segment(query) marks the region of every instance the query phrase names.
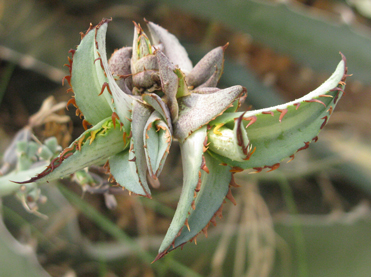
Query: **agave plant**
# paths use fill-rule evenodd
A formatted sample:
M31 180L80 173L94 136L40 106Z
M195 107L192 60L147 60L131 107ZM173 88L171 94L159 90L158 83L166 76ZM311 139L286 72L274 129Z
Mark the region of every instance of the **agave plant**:
M213 49L193 67L185 50L174 35L152 22L147 22L152 40L148 38L139 25L135 24L133 47L124 47L114 52L108 62L105 47L105 37L109 20L105 19L93 28L91 24L76 50L70 50L72 57L69 62L70 75L65 77L75 95L69 102L77 108L76 114L84 117L83 124L86 131L56 157L45 170L27 182L46 182L66 176L88 166L104 163L112 181L135 194L151 198L150 186L157 188L160 184L158 178L162 170L173 139L179 140L184 177L182 190L175 214L155 260L189 241L195 240L200 231L207 235L207 227L219 216L226 198L236 204L231 192L231 187L236 187L233 174L249 168L258 173L264 169L276 170L284 158L293 158L296 152L306 149L312 141L316 142L318 133L326 124L344 90L347 73L345 57L341 60L332 76L318 88L301 98L285 104L254 111L236 112L246 96L246 89L240 85L220 90L216 87L223 70L224 52L227 45Z

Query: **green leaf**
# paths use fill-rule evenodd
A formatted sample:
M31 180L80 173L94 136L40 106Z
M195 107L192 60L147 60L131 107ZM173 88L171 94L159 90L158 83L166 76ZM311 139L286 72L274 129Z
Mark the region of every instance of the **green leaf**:
M160 247L159 252L160 254L168 249L171 245L181 229L183 228L191 208L195 193L198 189L197 186L199 183L201 175L201 167L203 159L203 149L206 136L206 127L203 127L190 135L186 141L180 144L181 150L183 170L183 185L182 190L175 214L169 227L165 237Z
M245 168L255 168L259 171L266 166L272 169L277 168L282 159L294 155L298 151L306 149L311 141L316 141L319 131L324 127L343 92L345 85L346 69L345 60L342 60L330 78L315 90L301 98L285 104L263 109L241 113L224 114L209 124L212 125L217 125L222 123L233 124L233 120L243 115L244 124L247 128L247 135L250 141L250 146L254 152L249 160L242 162L236 162L210 151L210 154L223 162L235 167Z
M102 89L105 88L103 93L111 107L113 112L117 114L121 122L124 126L125 131L129 134L131 125L129 120L130 116L131 104L134 100L127 92L122 91L118 85L113 77L108 64L106 50L106 34L109 20L104 20L96 26L96 34L95 38L94 47L98 46L95 52L96 58L101 60L96 60L96 64L97 72L102 72L102 67L103 65L104 75L98 73L98 77L100 80Z
M104 97L99 95L102 85L99 81L95 64L94 65L95 55L94 43L95 37L95 31L89 31L82 40L73 56L72 70L71 75L71 84L75 94L75 98L77 106L82 112L85 118L89 123L94 125L96 124L105 118L111 116L112 112L110 106Z
M7 229L5 225L1 219L0 222L0 257L2 266L0 268L0 275L3 276L13 277L17 276L40 277L50 277L50 275L42 268L37 259L37 257L31 245L24 245L17 241L11 234Z
M141 98L154 108L157 112L161 114L162 118L166 121L167 124L170 129L171 133L173 133L171 116L168 108L166 105L158 95L154 93L150 93L146 94L143 94Z
M102 164L111 156L122 151L127 147L127 143L124 144L123 133L117 125L115 128L111 118L107 118L91 128L87 130L64 150L58 157L51 161L50 165L42 172L35 177L23 183L28 183L32 182L43 183L58 179L73 173L88 166Z
M215 153L228 158L232 160L237 161L243 162L244 160L248 159L250 151L249 146L249 141L246 130L242 124L242 120L243 116L241 116L235 120L235 121L233 130L225 127L218 128L216 127L208 131L208 135L209 149Z
M232 174L229 166L221 166L218 161L205 153L206 164L210 173L202 172L201 183L201 189L198 193L196 198L195 205L196 209L192 210L188 218L189 229L187 228L183 228L179 236L175 240L174 245L158 254L162 256L196 237L203 229L206 230L211 219L215 216L220 215L217 211L221 212L221 208L224 200L229 190L229 184L232 178Z
M216 87L217 84L221 76L223 71L224 53L225 47L217 47L208 53L201 59L187 76L186 79L188 85L195 87L201 86L210 87Z
M165 94L166 102L169 108L172 120L176 121L178 117L178 113L179 109L177 99L176 97L178 89L178 76L174 73L175 67L170 61L166 55L162 51L158 50L156 52L156 57L158 62L160 79L161 79L161 84L163 93Z
M180 68L183 72L187 73L192 70L192 63L188 57L187 51L185 49L179 42L177 38L172 34L165 29L158 25L151 22L147 22L148 27L150 31L153 43L155 45L161 44L163 48L163 52L174 65Z
M180 110L178 119L174 124L174 137L178 138L181 141L186 139L190 134L208 123L226 110L230 104L247 91L241 86L234 86L229 88L217 91L211 94L199 94L193 93L189 96L181 97L179 100L179 106Z
M137 174L136 169L133 162L129 161L129 151L125 150L109 158L110 171L117 183L126 189L136 194L143 196L147 196L147 193L145 189L139 181L138 172Z
M144 148L146 156L147 164L150 176L155 179L159 176L161 172L170 149L172 141L172 136L168 126L162 119L160 114L156 111L154 111L148 120L144 129Z
M152 111L145 105L138 101L134 101L132 111L132 135L130 144L129 155L130 166L132 171L137 172L138 181L146 192L146 197L151 198L151 193L147 183L147 175L146 177L147 167L146 158L144 144L144 129Z

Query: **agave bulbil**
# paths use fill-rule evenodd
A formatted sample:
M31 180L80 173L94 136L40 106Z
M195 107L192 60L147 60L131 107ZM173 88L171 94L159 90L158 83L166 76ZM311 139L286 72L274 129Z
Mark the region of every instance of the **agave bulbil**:
M230 188L236 185L233 174L249 168L259 172L266 168L270 171L277 169L284 158L293 158L296 152L307 148L312 141L317 141L319 132L326 124L344 90L347 71L344 55L330 78L315 90L301 98L285 104L253 111L236 112L247 95L245 87L238 86L222 89L216 87L223 70L224 52L227 45L213 49L193 67L186 51L175 36L156 24L146 21L151 35L151 41L139 25L135 24L133 46L116 50L108 62L105 47L106 30L110 20L105 19L96 26L88 28L76 50L71 50L72 57L69 62L70 75L65 77L75 95L69 102L77 108L76 114L84 117L83 124L87 130L67 148L42 172L27 182L42 183L63 177L88 166L105 164L112 181L135 194L151 198L150 186L156 187L160 186L158 178L162 170L173 139L179 140L183 170L183 187L175 214L155 260L159 259L172 250L195 238L202 231L206 234L210 222L215 224L215 217L219 215L226 197L235 204Z

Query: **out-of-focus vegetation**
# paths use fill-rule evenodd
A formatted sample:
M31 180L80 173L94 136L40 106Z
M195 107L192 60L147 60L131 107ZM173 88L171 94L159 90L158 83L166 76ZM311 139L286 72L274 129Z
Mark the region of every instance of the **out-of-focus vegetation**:
M61 80L68 70L61 67L67 62L67 52L81 41L79 32L84 32L91 22L96 25L103 17L112 17L107 40L109 51L132 43L133 20L141 23L144 17L163 26L176 35L186 47L194 61L213 47L229 43L221 86L240 84L248 89L247 106L258 108L272 105L302 96L325 80L337 63L339 50L347 56L349 72L355 74L347 80L346 93L330 123L320 135L317 143L295 157L295 163L284 164L277 172L238 175L237 183L242 187L234 190L238 206L225 205L224 218L217 221L219 226L209 229L209 238L199 236L197 246L189 244L182 250L169 254L164 260L150 264L168 226L180 193L181 171L179 155L174 145L162 175L165 181L151 201L123 194L116 196L117 208L111 211L106 207L104 195L82 194L82 188L67 179L58 184L47 184L41 188L49 200L39 208L39 212L48 216L48 221L26 212L14 196L4 197L2 203L3 223L0 227L0 276L264 276L367 276L371 274L371 242L369 234L371 230L371 214L369 201L371 190L371 150L369 142L371 136L370 45L371 33L368 7L353 1L317 0L280 3L253 1L120 1L32 1L28 0L10 1L1 0L0 5L0 154L5 152L16 132L28 123L29 117L37 111L47 96L54 95L59 102L68 100L69 96L61 86ZM62 146L67 146L70 134L73 138L82 131L80 120L71 108L68 113L73 122L49 122L33 129L40 140L55 135Z

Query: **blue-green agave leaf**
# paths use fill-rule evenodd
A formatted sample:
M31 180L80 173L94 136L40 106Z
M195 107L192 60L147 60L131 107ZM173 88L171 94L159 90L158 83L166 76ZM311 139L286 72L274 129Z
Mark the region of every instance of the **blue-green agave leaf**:
M216 87L217 84L223 72L224 54L225 47L218 47L212 50L208 53L201 59L187 76L186 81L189 86L198 87L200 86L205 87Z
M111 107L113 112L117 114L121 122L124 126L125 132L129 133L131 124L129 120L131 115L130 112L131 108L131 104L135 99L129 95L122 90L120 88L113 77L107 60L106 47L106 34L109 20L104 20L95 27L95 38L94 47L96 47L95 56L96 54L96 64L97 72L102 72L101 69L103 66L104 75L98 73L98 78L100 79L102 90L103 88L103 93Z
M241 169L254 168L259 172L264 168L276 169L281 161L285 158L289 157L294 158L294 154L298 151L303 150L309 147L310 142L318 140L317 135L327 122L332 112L343 93L345 87L346 69L345 57L343 58L330 78L315 90L301 98L285 104L263 109L241 113L226 113L210 123L210 125L233 124L234 120L242 116L249 140L251 149L250 158L243 162L237 162L221 156L210 149L210 154L222 162ZM217 136L213 136L212 140L222 139Z
M87 130L66 148L57 158L53 159L44 171L24 183L36 182L41 183L49 182L71 174L79 170L92 165L101 165L112 155L122 152L128 145L124 141L122 132L119 127L114 125L110 117L103 120L91 128Z
M169 108L172 119L175 123L178 117L178 113L179 109L177 99L176 97L178 89L178 78L174 71L175 71L175 67L169 60L163 52L159 50L156 51L156 56L158 63L161 82L162 90L165 95L165 101Z
M146 156L147 164L150 175L155 181L161 172L170 149L172 141L172 136L169 128L165 122L162 119L161 115L156 111L154 111L148 120L144 129L144 148Z
M144 94L142 95L142 99L154 108L160 114L167 124L172 134L173 133L172 124L172 122L170 112L167 106L157 94L153 93L147 93L149 94Z
M202 231L206 231L210 221L214 222L216 216L221 216L221 211L224 200L230 190L229 185L232 179L231 167L220 165L219 161L213 158L205 152L205 158L207 167L210 173L202 172L201 181L201 187L195 200L195 209L190 211L190 214L188 218L188 226L183 228L176 238L174 242L166 248L161 248L157 257L156 260L164 256L169 252L191 240L192 240Z
M163 48L163 52L174 65L180 68L183 72L188 73L192 70L192 63L188 57L187 51L185 49L179 42L177 38L172 34L165 29L158 25L151 22L147 22L148 27L150 31L153 43L155 46L161 44Z
M131 164L133 164L129 159L129 151L125 150L109 158L109 163L110 171L117 183L129 191L139 195L147 197L148 193L146 189L142 185L139 181L138 173L136 172L136 168Z
M144 129L149 118L152 112L152 109L138 101L134 101L132 109L132 134L130 142L129 156L130 166L132 171L137 173L138 181L143 188L146 193L146 197L151 198L151 193L147 181L147 166L145 150L144 145Z
M126 93L126 89L130 95L133 86L132 82L131 69L131 65L132 47L122 47L121 49L115 50L108 62L110 67L110 71L111 71L117 83L121 90L125 91Z
M165 237L160 247L159 254L165 251L169 248L176 238L186 222L189 213L192 209L192 204L194 200L195 194L198 190L198 184L200 184L201 172L201 168L203 160L203 153L204 142L207 135L206 125L205 126L191 134L186 141L180 144L182 157L183 173L183 185L182 190L175 214L169 227Z
M75 100L78 107L81 111L88 122L94 125L112 114L110 106L104 97L99 96L102 86L98 78L96 66L94 65L95 55L95 33L93 29L89 29L79 45L73 55L73 62L72 64L70 81L72 88L75 93ZM103 72L103 69L99 70Z
M214 128L208 131L208 138L209 144L208 144L210 151L226 157L234 161L238 161L242 162L247 159L248 159L250 155L249 142L246 129L242 121L243 115L239 116L235 121L233 130L227 127L222 126L219 128Z
M217 91L211 94L201 94L193 93L187 96L179 98L179 118L174 124L174 136L181 141L185 140L188 136L201 127L207 124L221 114L238 98L246 93L246 89L241 86L235 86Z

